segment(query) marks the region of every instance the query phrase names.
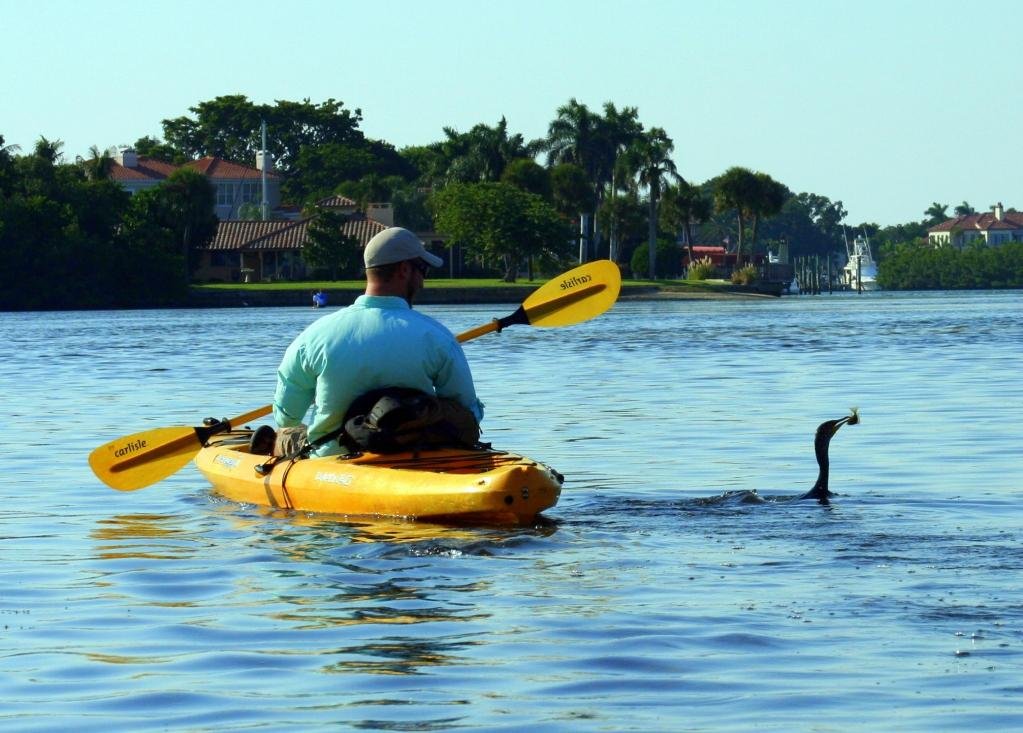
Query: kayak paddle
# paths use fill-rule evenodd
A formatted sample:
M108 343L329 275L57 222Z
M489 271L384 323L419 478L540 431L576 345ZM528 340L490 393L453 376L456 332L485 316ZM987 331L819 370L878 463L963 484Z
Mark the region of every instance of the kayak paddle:
M456 337L459 342L464 342L511 325L530 325L540 327L558 327L572 325L594 318L609 309L618 297L621 279L618 266L609 260L598 260L573 269L549 281L532 293L515 312L505 317L462 333Z
M228 420L220 420L198 427L163 427L124 436L94 449L89 455L89 463L95 475L111 488L128 491L143 488L159 481L173 474L190 462L210 437L269 414L272 410L272 406L265 406Z
M273 407L266 405L231 419L213 420L199 427L182 426L157 428L121 437L98 447L90 453L89 463L95 475L111 488L128 491L143 488L170 476L189 463L211 437L271 413ZM558 327L571 325L591 319L608 310L618 298L621 280L618 266L609 260L599 260L579 266L549 281L532 293L514 313L457 335L457 340L462 343L512 325L530 325L538 327Z

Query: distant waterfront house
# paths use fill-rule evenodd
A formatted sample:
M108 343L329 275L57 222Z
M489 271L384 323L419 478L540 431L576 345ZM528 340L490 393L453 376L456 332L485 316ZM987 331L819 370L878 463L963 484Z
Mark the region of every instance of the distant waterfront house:
M339 194L335 194L316 201L316 208L321 208L330 209L342 213L351 214L357 210L357 204L354 200Z
M738 254L727 250L724 246L714 245L693 245L692 247L686 246L681 247L680 251L682 257L681 261L683 269L687 268L692 264L689 257L691 251L694 262L706 258L723 274L730 274L738 262ZM765 254L744 254L743 263L760 265L768 260Z
M1023 213L1011 209L1005 210L999 202L991 212L955 217L928 229L928 242L935 246L953 246L960 249L969 244L979 240L988 245L999 245L1015 241L1023 241Z
M267 221L229 220L219 222L215 236L207 246L198 250L199 257L194 279L201 282L254 282L304 279L307 275L307 268L300 254L308 236L308 229L313 217L297 220L273 220ZM384 224L369 218L354 210L355 203L351 201L350 219L342 227L342 233L355 238L362 248L377 233L386 228ZM348 205L336 205L331 208L345 209Z
M240 219L241 208L249 203L258 209L262 201L262 156L257 155L256 167L249 167L209 156L180 166L138 155L131 148L121 148L114 156L111 178L132 194L156 186L180 168L189 168L204 174L216 188L215 213L219 220L217 231L209 244L196 250L198 257L193 277L198 282L254 282L304 279L307 275L306 264L300 255L307 240L309 225L315 216L305 216L298 206L281 204L280 176L268 170L266 175L267 195L271 219ZM336 193L318 201L315 207L345 214L348 218L341 232L355 238L362 248L378 232L394 223L391 203L368 203L370 217L360 211L358 202Z
M260 208L262 201L262 156L257 156L256 167L250 167L212 157L206 157L180 166L138 155L130 147L116 151L110 177L133 195L142 190L156 186L179 168L188 168L198 171L207 177L216 189L215 213L220 220L237 219L242 206L248 203ZM271 212L279 208L281 199L279 175L268 170L266 176L267 198Z

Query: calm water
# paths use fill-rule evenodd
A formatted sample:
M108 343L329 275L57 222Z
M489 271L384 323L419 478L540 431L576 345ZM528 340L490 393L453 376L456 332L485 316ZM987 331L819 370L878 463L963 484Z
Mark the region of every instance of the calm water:
M289 339L320 312L307 309L0 314L0 387L9 411L0 534L0 730L299 730L328 725L366 730L694 731L1003 730L1023 728L1023 482L1021 478L1023 293L839 295L750 302L621 303L602 319L564 330L512 329L465 345L488 411L484 438L553 464L569 478L548 525L516 530L434 528L274 513L217 499L191 466L158 485L133 493L112 492L91 476L85 459L91 448L121 434L243 412L270 401L276 364ZM808 502L745 503L725 492L756 488L765 497L788 497L810 488L816 475L811 438L818 422L840 416L859 406L864 423L842 429L831 443L832 489L840 494L830 510ZM510 312L510 307L425 307L457 332Z

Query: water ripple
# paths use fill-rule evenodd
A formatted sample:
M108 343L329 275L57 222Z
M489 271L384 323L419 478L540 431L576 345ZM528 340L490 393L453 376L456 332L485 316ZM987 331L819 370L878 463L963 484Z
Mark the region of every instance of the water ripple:
M6 343L0 389L15 395L0 527L0 728L15 730L301 730L329 726L375 730L1014 730L1022 726L1023 596L1013 581L1023 567L1018 405L1023 403L1018 364L1023 337L1020 293L882 294L757 302L621 303L600 319L557 331L522 328L465 345L487 408L485 438L553 464L568 477L561 501L537 526L514 529L447 527L388 521L355 521L233 504L217 497L190 467L144 492L114 493L90 476L84 456L101 441L148 426L193 424L204 415L232 414L268 401L283 345L317 315L308 309L0 314ZM860 406L864 424L841 430L831 445L831 507L796 500L815 480L813 429ZM427 310L458 332L503 314L504 308L435 306Z

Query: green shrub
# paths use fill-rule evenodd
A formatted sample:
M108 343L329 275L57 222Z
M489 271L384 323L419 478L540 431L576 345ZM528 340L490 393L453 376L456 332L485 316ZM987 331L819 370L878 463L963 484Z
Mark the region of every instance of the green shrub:
M681 267L681 259L679 247L674 242L659 238L656 249L656 258L657 276L661 279L666 279L678 277ZM649 250L649 245L645 243L638 246L631 257L630 266L634 277L641 278L648 278L649 262L648 256Z

